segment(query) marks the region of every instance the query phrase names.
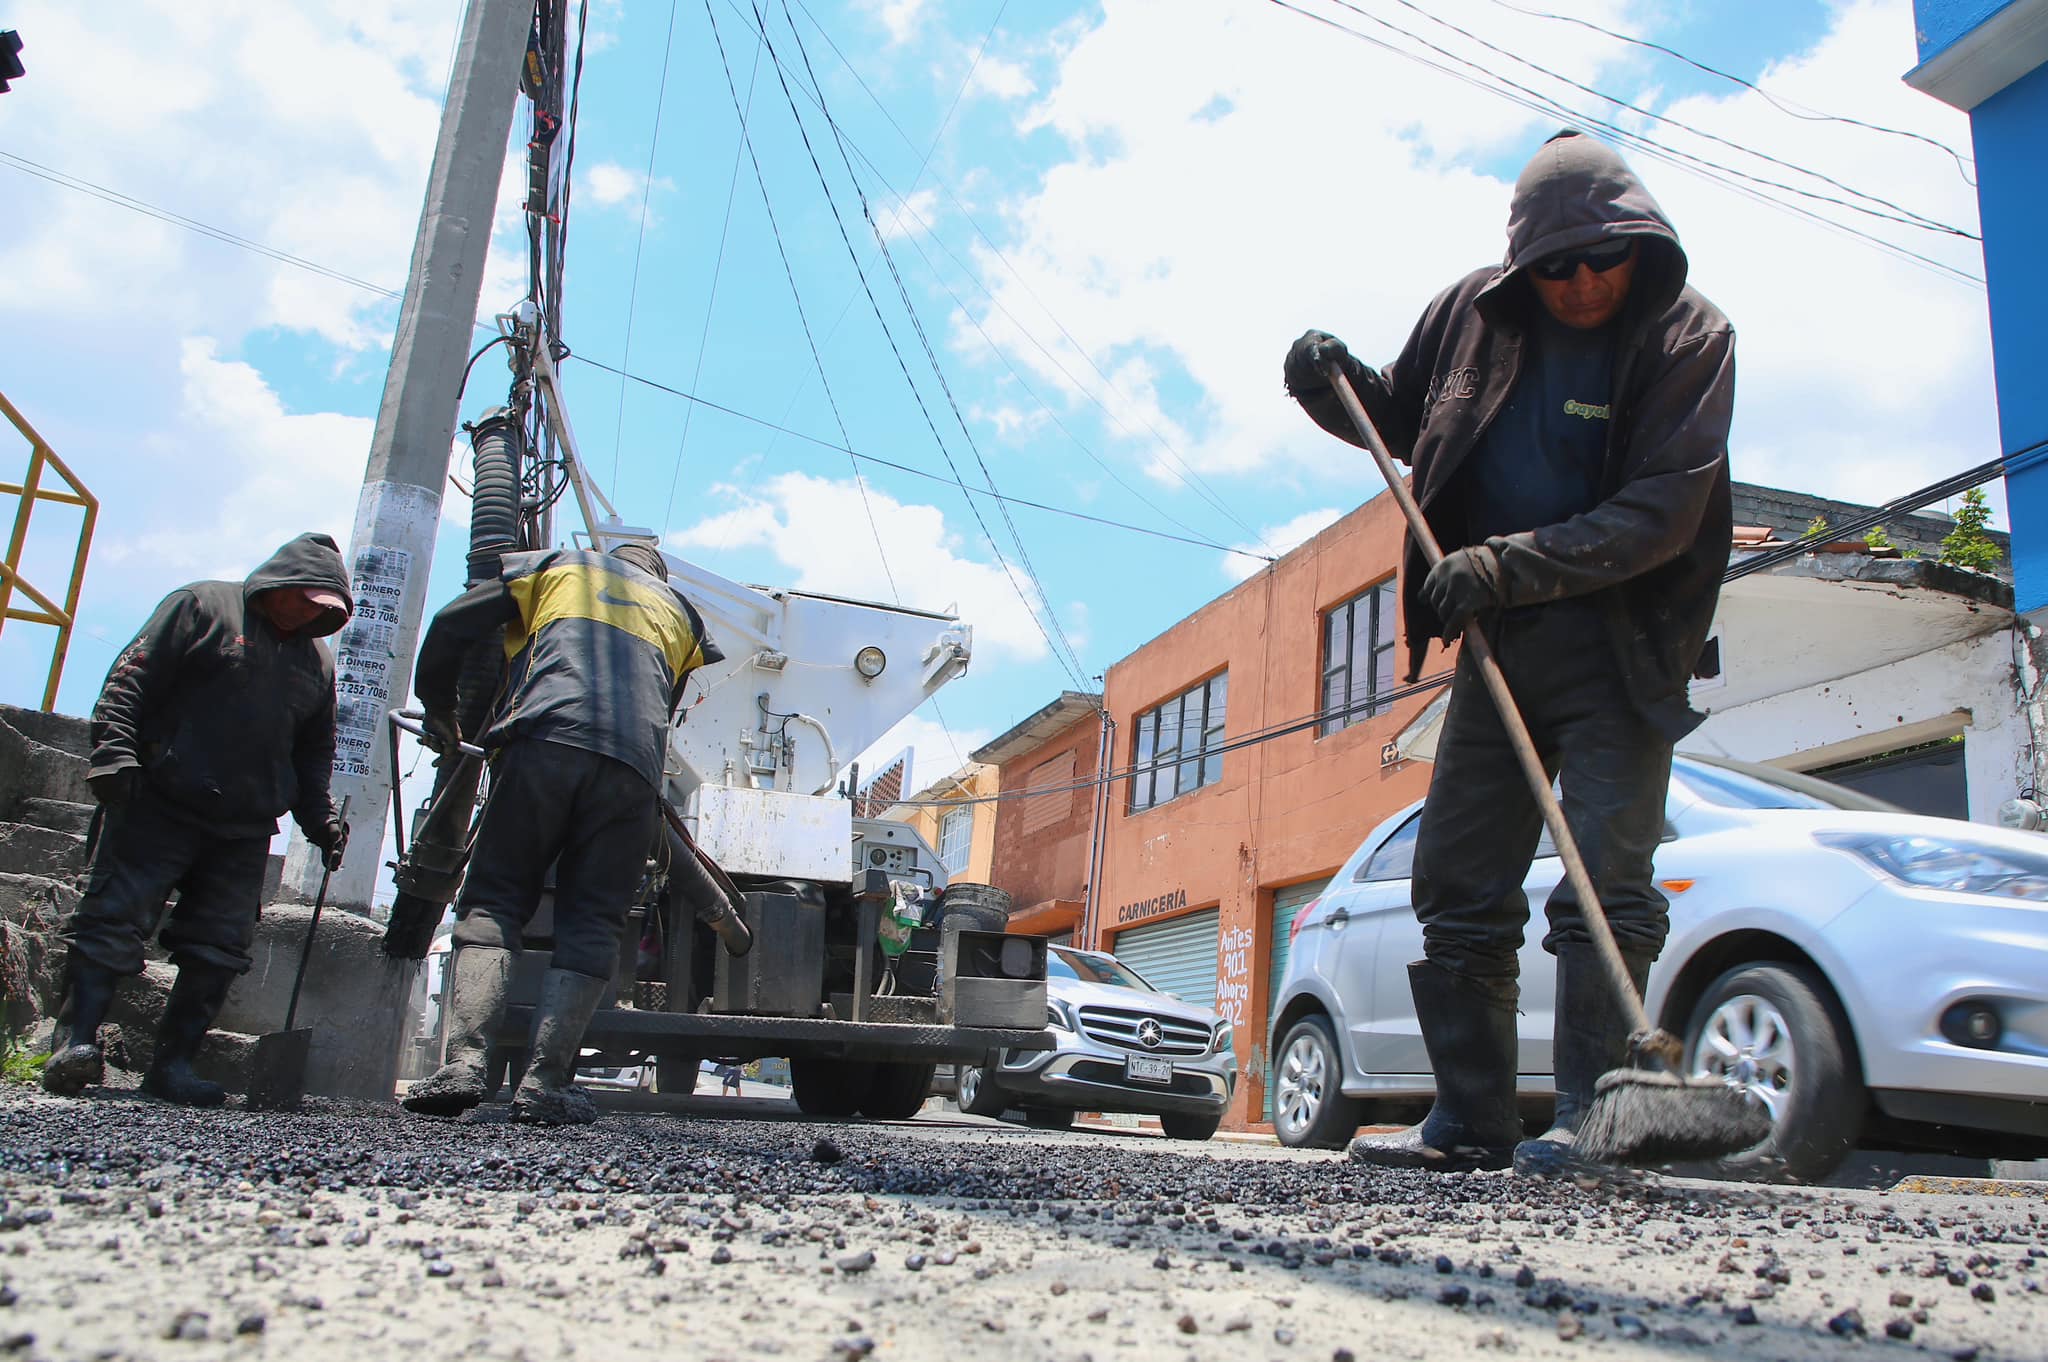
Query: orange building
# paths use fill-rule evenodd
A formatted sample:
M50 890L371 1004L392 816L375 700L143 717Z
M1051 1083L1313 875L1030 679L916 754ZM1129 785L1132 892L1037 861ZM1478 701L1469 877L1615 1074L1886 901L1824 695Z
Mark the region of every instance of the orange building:
M990 882L1012 895L1011 931L1058 940L1074 939L1084 912L1091 867L1098 848L1094 834L1098 809L1105 792L1095 785L1105 732L1100 695L1069 691L973 753L973 760L1000 768L1000 788L1012 794L997 807Z
M1109 668L1100 716L1063 699L974 755L1001 763L1005 789L1069 755L1080 780L1091 744L1103 744L1114 780L1095 791L1100 823L1087 827L1077 798L1062 821L1032 820L1029 801L1006 802L998 813L993 878L1018 896L1013 929L1046 934L1026 907L1079 897L1075 942L1115 952L1164 989L1214 1006L1233 1023L1245 1079L1225 1127L1241 1129L1267 1120L1266 1043L1269 999L1284 967L1292 920L1375 824L1426 792L1429 768L1385 750L1438 691L1384 698L1401 686L1395 577L1403 527L1391 497L1374 499ZM1449 655L1434 649L1423 673L1442 672Z

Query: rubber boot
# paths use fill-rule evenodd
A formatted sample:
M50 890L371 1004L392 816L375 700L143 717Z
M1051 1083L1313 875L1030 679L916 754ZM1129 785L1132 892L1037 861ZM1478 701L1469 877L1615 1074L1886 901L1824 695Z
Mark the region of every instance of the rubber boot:
M447 1024L445 1062L425 1081L413 1084L401 1102L406 1109L421 1114L454 1117L475 1107L492 1095L488 1061L492 1041L502 1021L514 960L513 951L498 947L465 945L455 951L446 990Z
M597 1120L597 1110L589 1095L573 1084L585 1032L607 984L607 979L552 968L545 976L530 1065L514 1099L513 1116L516 1121L548 1125L588 1124Z
M67 955L65 991L52 1036L50 1056L42 1072L41 1083L46 1092L64 1096L78 1096L85 1087L104 1081L104 1056L97 1036L122 977L72 950Z
M1348 1148L1351 1160L1378 1166L1456 1172L1507 1168L1522 1133L1515 1095L1518 990L1513 980L1484 981L1456 975L1427 960L1410 963L1408 973L1417 1018L1436 1080L1437 1096L1423 1123L1392 1134L1358 1136Z
M1556 1106L1551 1127L1539 1137L1519 1143L1514 1154L1514 1171L1528 1176L1560 1176L1578 1166L1571 1151L1575 1136L1593 1099L1596 1081L1602 1074L1620 1068L1626 1060L1628 1038L1634 1026L1631 1011L1618 995L1596 948L1589 943L1567 943L1557 952L1554 1038ZM1642 993L1655 954L1623 951L1623 957L1638 998Z
M143 1092L175 1104L196 1107L219 1107L226 1101L226 1088L198 1076L191 1065L238 975L236 971L200 963L181 964L158 1033L153 1060L140 1085Z

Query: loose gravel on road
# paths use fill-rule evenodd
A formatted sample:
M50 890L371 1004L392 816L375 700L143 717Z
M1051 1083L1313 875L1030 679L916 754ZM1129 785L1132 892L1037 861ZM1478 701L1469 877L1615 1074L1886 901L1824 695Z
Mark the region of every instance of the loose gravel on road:
M453 1123L407 1117L394 1107L314 1102L303 1113L187 1112L119 1092L72 1102L13 1087L0 1091L0 1356L8 1359L435 1358L941 1359L1427 1359L1512 1353L1529 1358L2048 1359L2048 1200L1787 1190L1647 1179L1626 1184L1528 1181L1506 1173L1450 1177L1365 1170L1326 1154L960 1123L833 1124L611 1113L593 1127L551 1132L512 1126L492 1107Z

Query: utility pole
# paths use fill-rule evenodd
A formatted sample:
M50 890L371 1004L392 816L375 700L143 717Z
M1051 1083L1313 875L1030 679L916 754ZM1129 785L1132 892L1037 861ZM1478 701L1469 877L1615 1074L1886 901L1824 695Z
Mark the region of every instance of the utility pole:
M471 351L484 267L519 89L520 70L534 16L532 0L468 0L359 502L348 556L357 609L350 625L335 637L338 719L333 794L351 797L351 837L346 857L329 890L332 903L360 912L368 908L381 860L394 774L385 735L385 712L407 697L457 418L461 373ZM281 889L284 898L310 902L322 878L318 854L294 831Z

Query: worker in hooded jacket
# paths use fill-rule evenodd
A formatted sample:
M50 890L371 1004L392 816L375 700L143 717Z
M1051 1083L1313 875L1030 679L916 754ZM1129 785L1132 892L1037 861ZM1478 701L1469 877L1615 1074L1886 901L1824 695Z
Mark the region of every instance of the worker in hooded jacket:
M425 708L429 743L445 751L461 740L455 716L458 677L470 646L500 633L511 664L502 697L479 743L492 751L491 785L457 904L445 1064L402 1099L406 1109L430 1115L458 1115L489 1097L488 1056L503 1017L513 965L554 868L554 950L542 987L529 1067L514 1099L514 1119L548 1125L589 1123L597 1109L573 1081L584 1033L618 966L620 937L657 831L659 789L670 716L691 671L720 657L691 602L667 584L667 564L653 545L633 543L602 553L568 550L507 554L500 578L481 583L436 613L420 648L414 688Z
M1509 213L1506 263L1471 272L1431 301L1394 363L1375 372L1326 332L1308 331L1287 352L1285 388L1324 430L1362 444L1326 374L1332 364L1345 373L1393 454L1411 465L1414 493L1446 557L1431 569L1411 537L1404 554L1401 595L1412 682L1432 639L1454 640L1471 624L1489 639L1550 773L1638 993L1668 933L1667 902L1651 879L1674 743L1701 721L1688 702L1688 683L1700 666L1733 536L1726 451L1734 391L1734 336L1726 316L1687 283L1688 260L1665 213L1614 150L1569 130L1547 141L1519 175ZM1562 1170L1599 1075L1624 1061L1630 1022L1567 885L1550 897L1544 946L1556 956L1555 1120L1540 1138L1524 1141L1516 1104L1518 957L1529 908L1522 886L1541 833L1540 813L1493 704L1469 655L1459 658L1416 843L1412 894L1427 957L1408 966L1413 1002L1436 1079L1437 1100L1422 1124L1394 1134L1359 1136L1349 1152L1362 1163L1459 1171L1513 1165L1529 1174Z
M271 839L287 810L332 870L339 867L348 835L330 797L336 714L334 665L320 639L341 629L353 615L349 577L334 539L310 532L288 542L243 581L196 581L169 594L115 661L94 710L88 783L96 801L86 893L63 929L68 943L65 993L41 1082L50 1092L73 1096L103 1079L104 1057L97 1036L122 978L143 971L145 943L155 933L178 969L142 1088L157 1097L185 1105L218 1106L225 1089L196 1075L192 1062L237 977L248 970ZM174 889L179 895L165 922L165 904Z

